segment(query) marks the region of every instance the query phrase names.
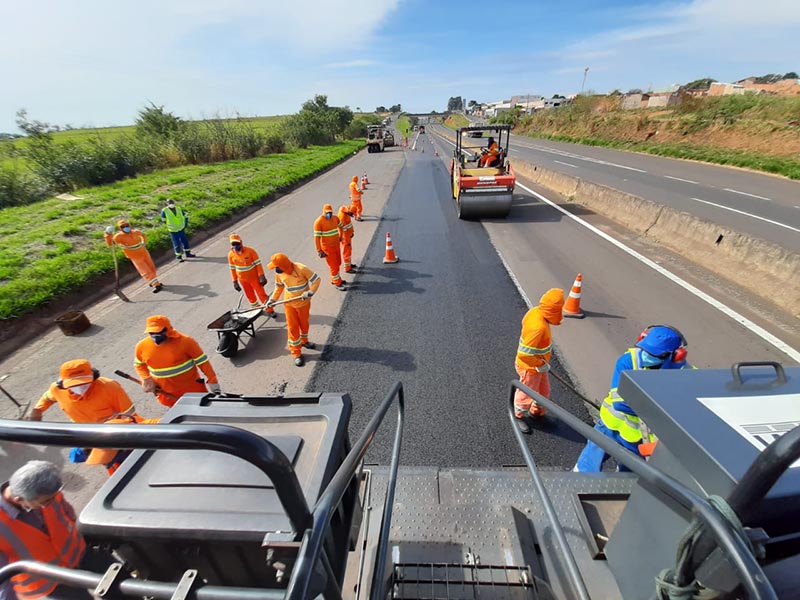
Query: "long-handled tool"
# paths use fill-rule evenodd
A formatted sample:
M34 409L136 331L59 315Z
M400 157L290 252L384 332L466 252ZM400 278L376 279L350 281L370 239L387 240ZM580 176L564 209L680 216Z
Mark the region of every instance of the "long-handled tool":
M588 404L598 410L600 410L601 405L595 401L591 400L579 392L575 388L575 387L563 378L550 370L549 373L552 376L568 389L581 399L584 402Z
M259 309L270 308L277 306L296 300L301 299L301 297L297 297L289 298L276 301L271 303L267 303L249 308L242 311L235 311L238 312L247 312L253 310Z
M23 404L18 401L7 391L0 385L0 391L4 395L17 407L18 411L18 419L23 419L30 405L30 402ZM9 376L7 374L0 376L0 384Z
M116 245L112 244L110 248L112 253L114 265L115 279L114 292L119 298L125 302L131 302L120 289L118 260L116 253Z
M118 376L136 383L142 386L142 381L135 377L131 376L131 375L120 370L115 370L114 373ZM164 391L159 387L157 386L154 393L162 395L177 401L179 398L174 395Z

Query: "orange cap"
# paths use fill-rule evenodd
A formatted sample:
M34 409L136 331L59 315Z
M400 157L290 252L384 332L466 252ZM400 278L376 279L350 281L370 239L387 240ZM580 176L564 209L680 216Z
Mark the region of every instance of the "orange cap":
M339 212L342 213L350 215L349 209L349 206L345 205L343 205L339 207Z
M59 373L63 388L66 388L91 382L94 380L94 374L91 365L87 359L77 359L65 362L61 365Z
M355 175L352 177L352 181L357 183L358 181L358 177L359 176Z
M333 209L331 204L325 204L323 207L323 213L332 212L333 212Z
M282 271L287 272L291 272L293 268L293 264L290 260L285 254L281 253L277 253L272 255L271 259L267 267L269 269L274 269L277 267L281 268Z
M241 244L242 242L241 238L237 233L236 235L235 233L230 235L229 240L231 244L236 243L237 243Z
M126 220L120 220L117 222L117 226L121 229L125 226L129 226L130 225L128 221Z
M167 316L161 315L154 315L147 318L145 333L158 333L165 329L171 329L171 323Z

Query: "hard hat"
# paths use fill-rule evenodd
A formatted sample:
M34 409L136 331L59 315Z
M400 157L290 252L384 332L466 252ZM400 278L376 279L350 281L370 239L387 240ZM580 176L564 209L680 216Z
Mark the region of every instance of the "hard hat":
M169 318L163 315L154 315L147 318L145 333L157 333L162 331L165 329L171 329L172 327Z
M230 235L229 240L231 244L238 243L238 244L242 244L242 242L241 238L237 233L236 235L235 233Z
M95 379L95 374L89 361L85 359L78 359L65 362L61 365L59 375L62 387L66 388L91 382Z

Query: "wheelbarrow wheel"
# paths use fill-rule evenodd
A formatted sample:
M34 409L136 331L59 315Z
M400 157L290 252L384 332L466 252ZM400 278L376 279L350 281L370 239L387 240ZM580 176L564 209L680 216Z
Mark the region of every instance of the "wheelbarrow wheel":
M221 334L217 350L218 353L227 358L232 358L237 354L239 345L238 340L238 336L232 332L225 332Z

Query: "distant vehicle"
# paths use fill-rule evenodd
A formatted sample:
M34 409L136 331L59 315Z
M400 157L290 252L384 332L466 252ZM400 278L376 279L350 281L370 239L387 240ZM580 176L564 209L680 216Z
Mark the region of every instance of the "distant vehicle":
M419 128L419 133L421 134L425 134L425 127L424 125L420 125Z
M416 125L413 126L413 131L418 131L419 127Z
M387 147L393 147L395 144L395 140L393 135L390 130L385 130L384 133L384 146Z
M378 125L370 125L367 129L367 147L369 153L379 152L383 152L385 144L383 127Z

